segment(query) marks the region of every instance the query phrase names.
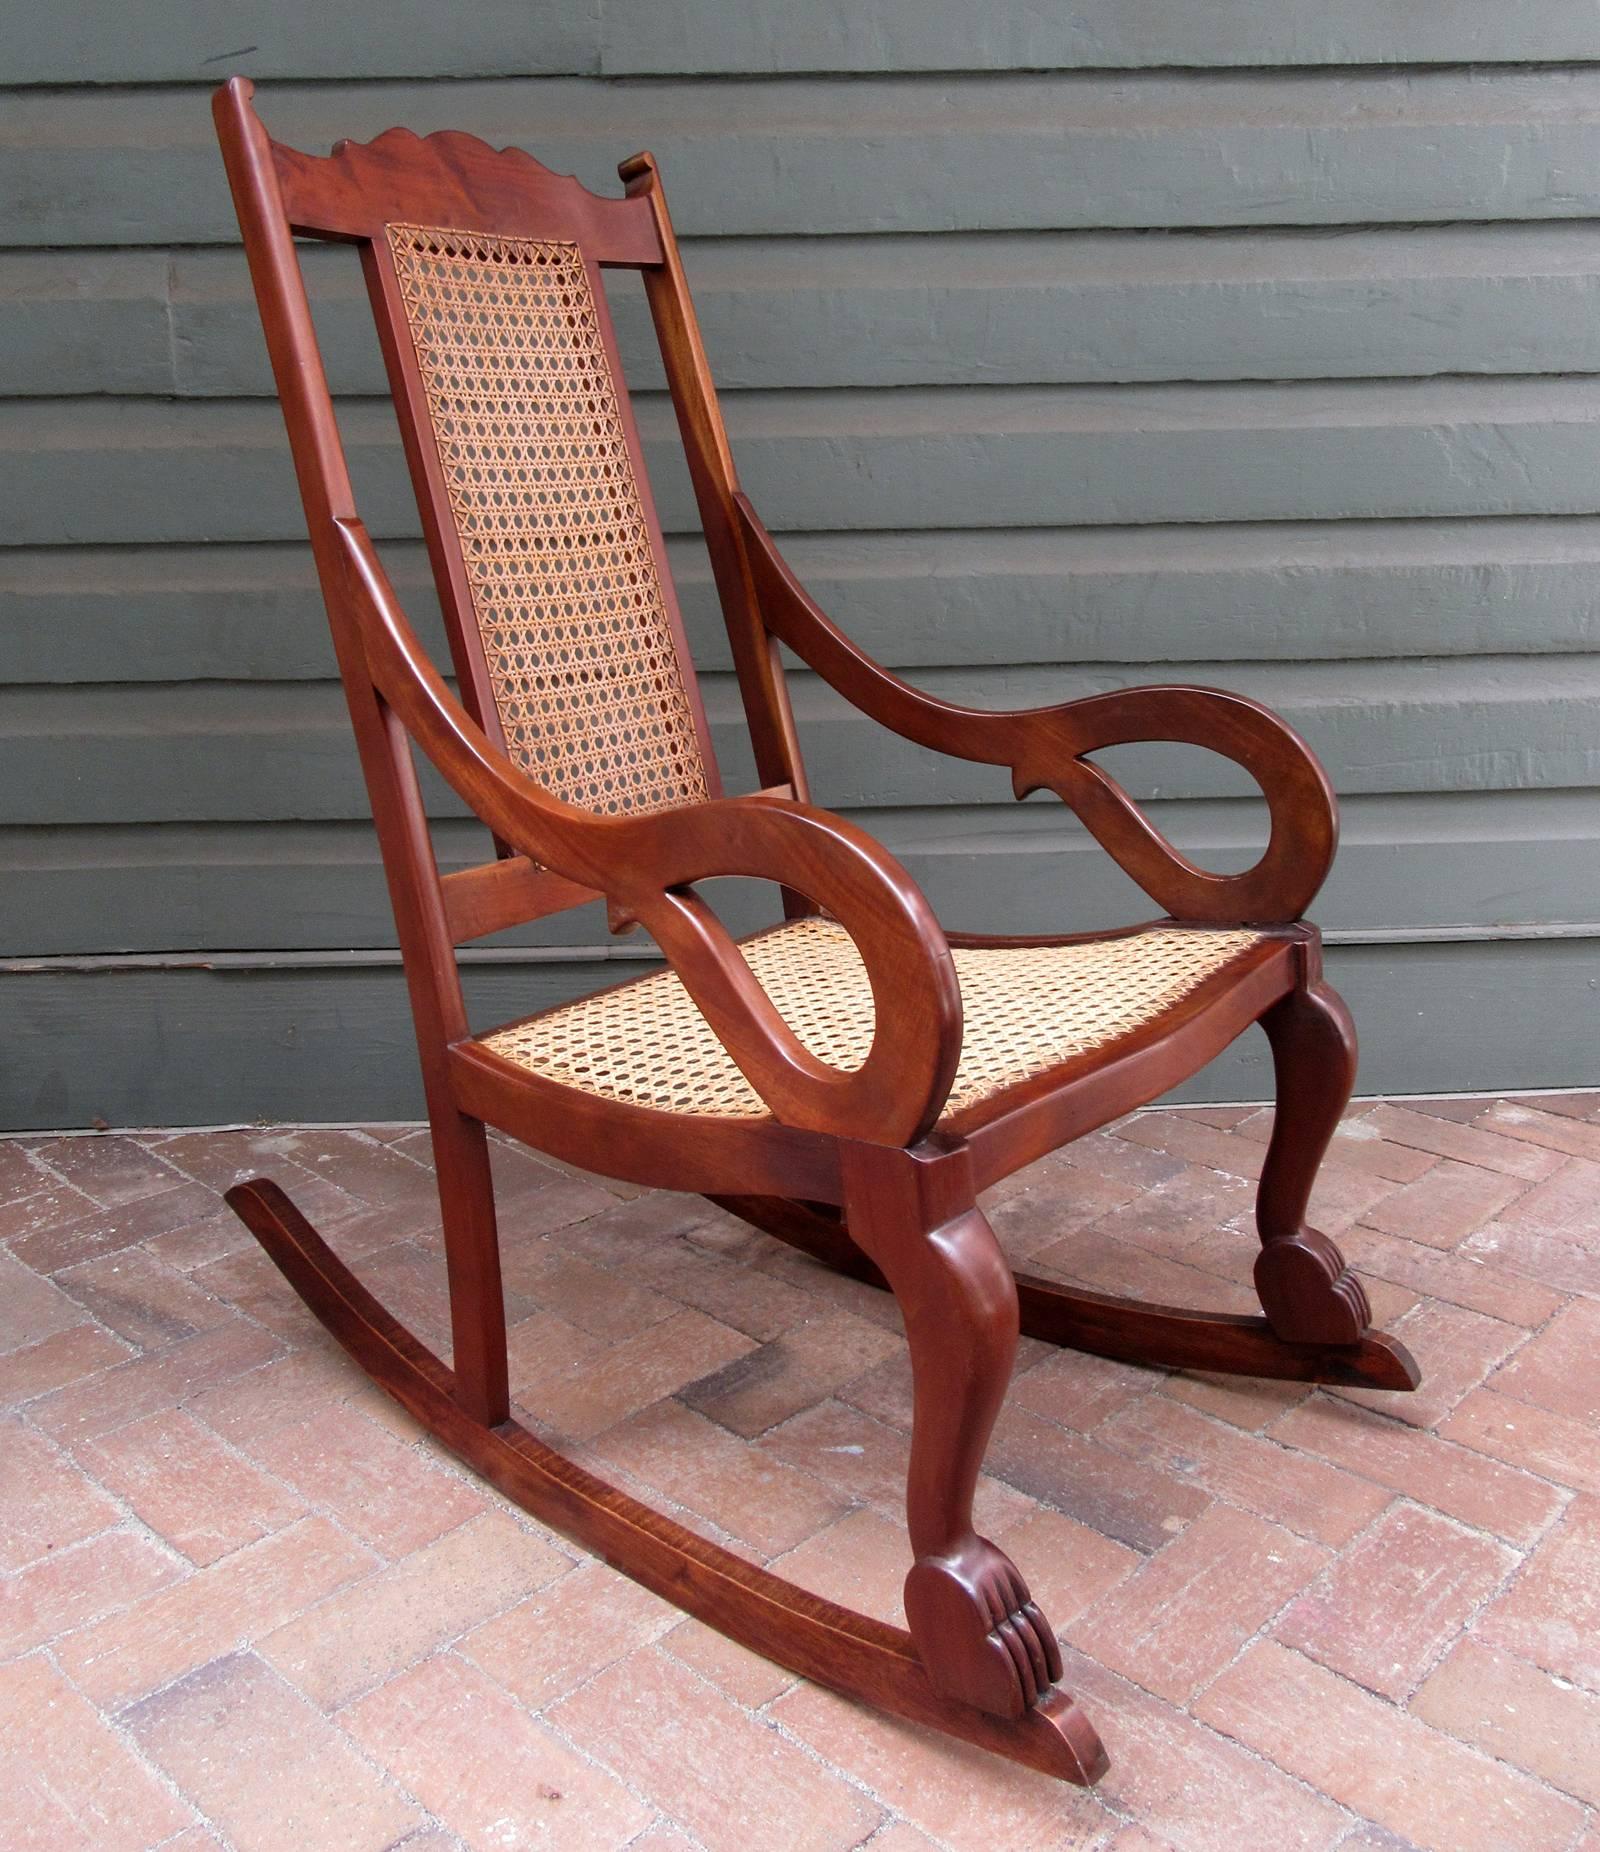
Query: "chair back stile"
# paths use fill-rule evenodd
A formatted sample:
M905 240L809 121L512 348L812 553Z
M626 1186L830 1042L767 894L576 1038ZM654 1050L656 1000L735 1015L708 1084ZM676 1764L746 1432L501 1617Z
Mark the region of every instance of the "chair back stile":
M739 680L759 781L766 788L787 786L797 800L810 801L808 784L777 642L766 626L736 507L739 483L713 380L654 157L643 152L623 162L619 169L630 198L649 202L661 244L664 261L644 270L644 282ZM797 896L790 913L815 910Z
M359 636L346 604L351 592L337 524L357 519L354 495L271 142L250 104L253 85L237 78L214 97L214 113L286 427L315 562L372 810L400 943L430 1109L445 1095L442 1068L444 1048L467 1033L467 1018L416 768L404 730L373 685Z
M737 506L740 487L714 383L654 157L645 151L619 165L629 199L648 203L662 249L662 263L644 269L644 283L732 651L759 781L767 789L784 790L800 802L810 802L810 792L778 643L765 620ZM781 891L784 914L791 919L815 915L818 909L808 897L785 886Z

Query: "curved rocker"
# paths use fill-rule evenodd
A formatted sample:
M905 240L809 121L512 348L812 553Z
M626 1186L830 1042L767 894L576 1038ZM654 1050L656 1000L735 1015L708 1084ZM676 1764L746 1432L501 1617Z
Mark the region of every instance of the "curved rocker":
M741 493L653 159L633 156L617 199L467 136L390 133L318 157L272 142L237 77L213 101L395 914L428 1104L449 1282L453 1368L446 1369L365 1290L275 1185L247 1182L227 1199L317 1316L377 1383L519 1506L734 1639L835 1690L1073 1782L1093 1782L1107 1764L1096 1733L1060 1686L1061 1651L1015 1564L974 1527L973 1494L1020 1332L1140 1362L1403 1389L1418 1379L1402 1346L1367 1331L1367 1301L1330 1241L1303 1221L1313 1181L1355 1073L1349 1018L1321 980L1316 931L1299 918L1326 873L1338 830L1330 787L1304 742L1260 704L1214 688L1133 689L1016 713L988 713L932 699L869 660L810 601ZM737 1558L582 1470L512 1420L488 1125L548 1154L648 1186L700 1192L820 1258L893 1291L904 1313L913 1374L906 1632L831 1604ZM1274 1046L1280 1109L1258 1199L1260 1320L1138 1305L1012 1273L977 1200L986 1185L1181 1082L1258 1020ZM781 665L781 642L872 719L930 749L1009 769L1017 796L1045 787L1067 804L1166 917L1115 933L1031 941L947 936L907 869L857 825L811 804ZM296 251L297 235L359 248L460 693L451 689L417 640L358 513ZM762 790L724 796L606 303L603 269L641 270L729 634ZM613 930L648 927L668 963L660 974L478 1036L470 1025L456 951L464 943L598 900ZM1139 739L1191 742L1234 758L1261 786L1272 824L1254 868L1220 876L1188 862L1091 755ZM495 860L441 874L419 780L419 751L493 836ZM784 923L737 943L694 885L724 875L777 884Z
M1048 1688L1013 1720L995 1716L935 1692L908 1633L828 1601L738 1557L592 1475L534 1437L512 1418L488 1427L463 1413L453 1373L385 1309L342 1263L279 1186L264 1177L233 1186L225 1198L311 1310L361 1367L441 1442L528 1514L591 1551L673 1604L769 1659L839 1693L1076 1784L1092 1784L1107 1769L1106 1753L1092 1725L1067 1692Z
M1144 1366L1397 1391L1415 1390L1421 1374L1406 1346L1390 1335L1370 1331L1347 1343L1292 1342L1279 1336L1265 1317L1197 1311L1100 1293L1020 1271L1015 1276L1022 1334L1046 1342ZM840 1212L829 1205L772 1197L711 1195L709 1201L835 1270L886 1290L888 1281L855 1242Z

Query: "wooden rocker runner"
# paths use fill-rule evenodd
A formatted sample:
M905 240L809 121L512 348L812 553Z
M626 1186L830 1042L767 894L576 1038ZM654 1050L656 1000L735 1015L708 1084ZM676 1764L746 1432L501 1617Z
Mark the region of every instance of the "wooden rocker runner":
M1332 1242L1303 1220L1315 1173L1354 1081L1355 1042L1345 1007L1321 977L1318 933L1300 919L1331 864L1337 816L1325 775L1293 731L1257 703L1205 687L1155 686L1009 714L968 709L922 695L863 655L806 596L739 487L653 158L627 159L616 200L466 135L388 133L317 158L271 141L237 77L214 105L389 881L418 1039L437 1167L451 1300L453 1368L431 1355L358 1282L275 1185L244 1183L228 1199L317 1315L377 1382L517 1504L732 1638L831 1688L1075 1782L1093 1782L1106 1765L1097 1733L1061 1686L1058 1641L1014 1564L973 1528L974 1485L1022 1331L1047 1341L1152 1365L1407 1390L1418 1375L1401 1345L1369 1330L1369 1304ZM647 1186L706 1194L758 1227L898 1297L915 1373L905 1632L820 1599L700 1538L574 1465L511 1418L488 1124L561 1159ZM988 1184L1169 1089L1259 1020L1273 1047L1279 1108L1258 1194L1260 1317L1220 1316L1108 1297L1012 1273L975 1198ZM1164 916L1116 933L1028 939L945 934L907 871L860 828L811 804L778 653L782 643L865 714L919 746L1009 770L1018 797L1046 787L1070 807ZM293 235L355 243L369 288L449 637L459 700L419 646L356 510ZM732 646L762 787L723 796L601 283L608 266L642 270ZM603 896L614 931L642 924L665 953L667 969L484 1034L469 1029L454 954L460 944ZM1247 873L1218 877L1186 861L1088 755L1137 739L1188 742L1233 758L1262 786L1272 819L1268 849ZM441 876L429 842L412 743L494 834L495 860ZM735 942L693 884L732 874L778 884L783 923Z

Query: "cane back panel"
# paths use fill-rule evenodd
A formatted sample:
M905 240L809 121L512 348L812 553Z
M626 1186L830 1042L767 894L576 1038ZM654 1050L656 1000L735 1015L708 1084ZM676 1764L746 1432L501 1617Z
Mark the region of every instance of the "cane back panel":
M385 227L507 751L530 776L564 800L603 813L653 811L707 798L708 780L658 561L586 266L577 244L396 223Z

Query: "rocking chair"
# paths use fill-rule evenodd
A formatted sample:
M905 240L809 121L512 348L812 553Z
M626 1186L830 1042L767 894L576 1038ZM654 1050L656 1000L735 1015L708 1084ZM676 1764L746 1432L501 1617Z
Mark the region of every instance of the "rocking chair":
M1355 1042L1346 1009L1321 977L1318 933L1300 918L1331 865L1337 814L1324 773L1293 731L1256 702L1200 686L1147 687L1012 713L967 709L920 693L866 657L810 601L739 487L653 157L623 161L621 199L463 134L390 132L317 158L271 141L237 77L213 101L386 869L417 1033L439 1185L450 1291L453 1365L441 1363L376 1300L269 1180L239 1184L227 1198L316 1315L376 1382L516 1504L733 1639L832 1689L1075 1782L1093 1782L1107 1765L1097 1733L1062 1687L1058 1641L1011 1560L973 1528L974 1489L1019 1334L1143 1364L1398 1390L1419 1380L1403 1346L1370 1330L1368 1301L1331 1241L1303 1220L1316 1171L1354 1082ZM705 1194L752 1225L899 1299L915 1374L905 1631L823 1600L685 1529L569 1461L512 1419L487 1125L558 1159L641 1185ZM1257 1021L1272 1047L1279 1107L1258 1193L1260 1317L1203 1313L1086 1292L1011 1271L976 1198L987 1186L1185 1079ZM1009 770L1018 797L1045 787L1067 804L1164 916L1111 934L1032 938L946 934L903 866L853 823L811 804L779 654L780 643L866 715L921 747ZM354 242L363 264L449 637L459 700L420 647L356 510L293 237ZM607 266L642 271L732 646L761 786L753 795L723 796L601 284ZM667 959L663 970L484 1034L469 1029L454 948L600 896L615 930L644 925ZM1184 859L1089 754L1142 739L1187 742L1237 760L1265 792L1271 841L1248 872L1216 876ZM411 755L413 742L494 835L495 860L440 875ZM692 884L730 874L778 884L784 922L736 942Z

